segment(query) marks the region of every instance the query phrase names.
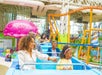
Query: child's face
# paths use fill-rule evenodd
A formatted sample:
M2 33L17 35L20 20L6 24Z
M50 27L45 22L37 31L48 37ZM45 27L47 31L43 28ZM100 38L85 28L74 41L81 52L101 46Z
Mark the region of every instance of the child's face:
M65 58L68 59L70 59L72 56L72 50L71 50L67 51L67 53L65 54Z

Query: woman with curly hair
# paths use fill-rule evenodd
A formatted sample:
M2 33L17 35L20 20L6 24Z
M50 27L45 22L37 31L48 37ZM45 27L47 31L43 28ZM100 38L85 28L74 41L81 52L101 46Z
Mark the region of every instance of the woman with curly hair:
M43 54L39 52L37 51L39 50L33 50L35 46L35 42L34 44L35 39L33 37L29 36L24 36L26 37L23 37L19 40L18 47L19 50L18 53L19 64L21 69L36 69L35 66L36 65L28 65L22 66L25 64L31 64L36 63L36 59L38 58L44 60L50 60L56 62L56 58L52 58L45 54ZM22 67L24 68L21 68Z

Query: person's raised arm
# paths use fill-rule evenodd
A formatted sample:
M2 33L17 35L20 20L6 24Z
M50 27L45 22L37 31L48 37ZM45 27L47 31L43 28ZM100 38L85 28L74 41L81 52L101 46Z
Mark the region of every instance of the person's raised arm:
M47 54L43 54L39 52L36 50L36 54L39 59L46 60L50 60L54 62L58 61L57 60L56 58L48 56Z

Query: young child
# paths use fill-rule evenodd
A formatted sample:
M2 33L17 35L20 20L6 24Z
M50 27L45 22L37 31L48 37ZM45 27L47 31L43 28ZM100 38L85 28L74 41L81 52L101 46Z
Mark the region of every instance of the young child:
M65 45L63 48L61 53L60 56L61 59L59 59L58 64L56 68L58 70L73 70L73 67L71 59L72 55L72 51L70 46L69 45ZM70 64L69 65L65 65L66 64ZM64 65L60 65L63 64L64 64Z

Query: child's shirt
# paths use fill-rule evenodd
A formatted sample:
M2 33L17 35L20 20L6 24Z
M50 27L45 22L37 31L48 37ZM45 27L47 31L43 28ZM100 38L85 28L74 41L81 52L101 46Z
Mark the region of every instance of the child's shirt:
M65 58L61 59L58 61L58 64L56 68L58 70L63 70L65 68L71 68L73 71L73 65L71 65L72 63L71 59L63 59ZM58 65L60 64L70 64L68 65Z

